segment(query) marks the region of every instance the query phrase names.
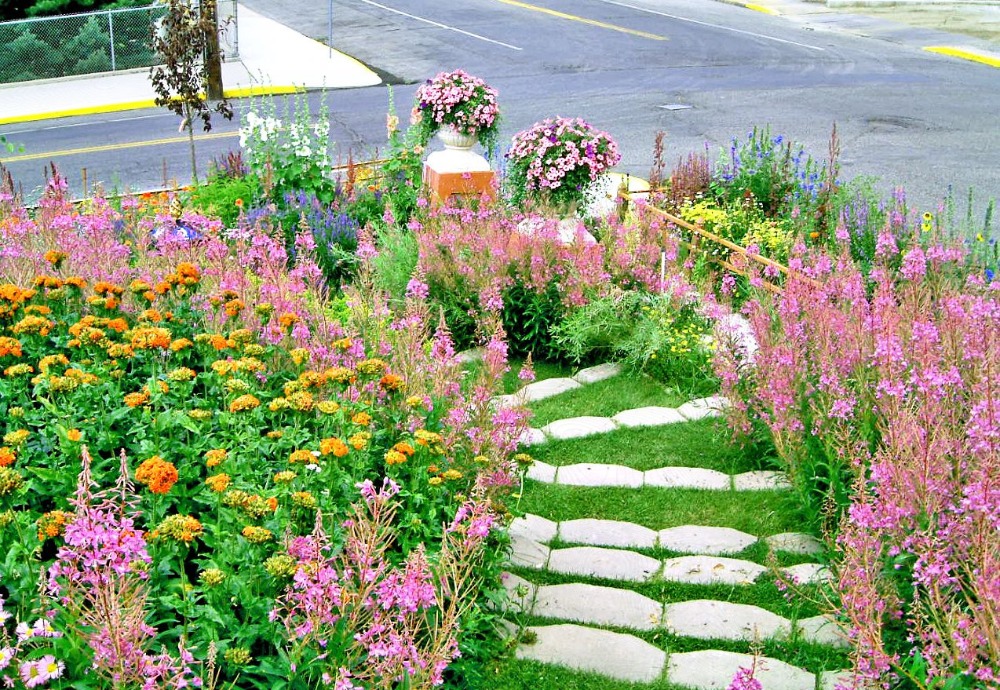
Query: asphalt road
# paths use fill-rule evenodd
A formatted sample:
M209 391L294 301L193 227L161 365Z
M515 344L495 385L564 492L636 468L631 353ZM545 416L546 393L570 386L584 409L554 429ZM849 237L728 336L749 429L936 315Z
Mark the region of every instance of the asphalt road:
M904 29L875 38L860 36L864 25L851 17L815 25L703 0L463 0L435 4L422 0L335 0L334 46L382 72L392 83L398 112L405 118L417 83L441 70L460 67L487 80L500 91L506 136L550 115L581 116L615 136L623 153L622 169L643 176L649 171L654 133L665 130L668 164L688 152L707 148L713 159L756 125L803 144L814 157L824 158L832 125L840 132L842 177L875 176L882 191L903 184L914 207L931 209L952 185L963 199L970 186L980 199L1000 196L1000 75L999 69L924 52L915 43L900 39L918 30ZM9 158L11 172L30 189L41 181L41 166L52 158L79 189L80 168L111 186L154 187L167 179L188 180L187 148L173 116L156 110L70 119L7 128L8 137L24 145L28 158ZM388 93L384 86L327 93L337 153L364 156L383 143ZM246 5L317 39L327 36L326 0L247 0ZM237 147L236 124L219 121L213 138L198 142L199 157L205 160ZM122 144L165 139L178 141L126 148ZM80 148L97 149L68 155L42 154ZM310 94L313 105L325 96Z

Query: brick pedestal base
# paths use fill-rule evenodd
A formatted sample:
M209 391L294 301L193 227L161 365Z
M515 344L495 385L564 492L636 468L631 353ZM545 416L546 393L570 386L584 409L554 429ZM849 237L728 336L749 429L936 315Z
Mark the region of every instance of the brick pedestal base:
M491 200L495 199L494 182L494 171L450 172L440 172L434 169L429 165L425 165L423 179L431 194L431 200L438 204L445 204L452 196L479 198L484 194Z

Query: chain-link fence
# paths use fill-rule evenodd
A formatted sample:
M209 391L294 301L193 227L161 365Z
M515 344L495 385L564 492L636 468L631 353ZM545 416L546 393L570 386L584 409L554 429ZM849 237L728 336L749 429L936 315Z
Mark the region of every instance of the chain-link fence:
M150 67L159 60L151 47L152 28L165 14L168 8L162 2L146 7L113 9L95 12L0 22L0 83L6 83ZM218 0L218 12L221 29L221 48L227 60L238 56L237 0Z

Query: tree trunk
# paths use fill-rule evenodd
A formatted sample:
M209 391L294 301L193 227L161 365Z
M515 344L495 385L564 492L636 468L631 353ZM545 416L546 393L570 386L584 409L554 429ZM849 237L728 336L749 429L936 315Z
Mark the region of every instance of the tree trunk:
M192 176L191 184L196 187L198 183L198 177L196 159L196 154L193 129L194 129L193 113L190 105L185 105L186 119L186 125L189 137L189 142L191 162Z
M203 25L207 33L206 38L206 51L205 58L207 77L206 93L209 101L223 100L223 88L221 54L219 39L217 0L202 0L201 10L204 14L204 20Z

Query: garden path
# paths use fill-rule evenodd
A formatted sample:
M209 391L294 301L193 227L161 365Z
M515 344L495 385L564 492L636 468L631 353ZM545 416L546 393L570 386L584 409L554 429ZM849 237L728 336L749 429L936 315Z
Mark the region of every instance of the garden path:
M591 518L555 520L528 513L514 520L510 527L512 552L504 583L510 597L510 618L528 626L521 630L511 623L510 632L519 636L516 658L561 665L626 681L669 684L707 690L725 690L739 669L755 667L749 646L776 656L757 655L755 673L764 690L832 690L838 682L849 680L840 663L830 671L815 650L820 647L846 648L847 639L837 624L826 615L801 616L776 614L773 598L759 606L751 602L753 592L782 578L797 583L785 598L792 599L802 590L817 591L830 574L822 562L824 547L814 536L798 532L752 533L724 526L686 524L659 529L626 521ZM526 492L541 484L599 491L602 487L644 491L657 501L675 500L674 490L685 489L711 493L709 500L742 503L755 492L783 492L789 487L783 473L757 470L732 475L698 466L670 466L642 471L623 465L586 462L556 466L537 461L528 469ZM528 446L643 427L688 423L721 415L728 401L710 396L675 408L653 407L626 410L609 417L580 417L558 420L526 432L521 442ZM500 405L528 404L619 375L618 366L607 364L580 371L574 377L541 380L498 400ZM809 671L778 657L785 650L790 661L812 655ZM781 560L796 562L779 568Z

